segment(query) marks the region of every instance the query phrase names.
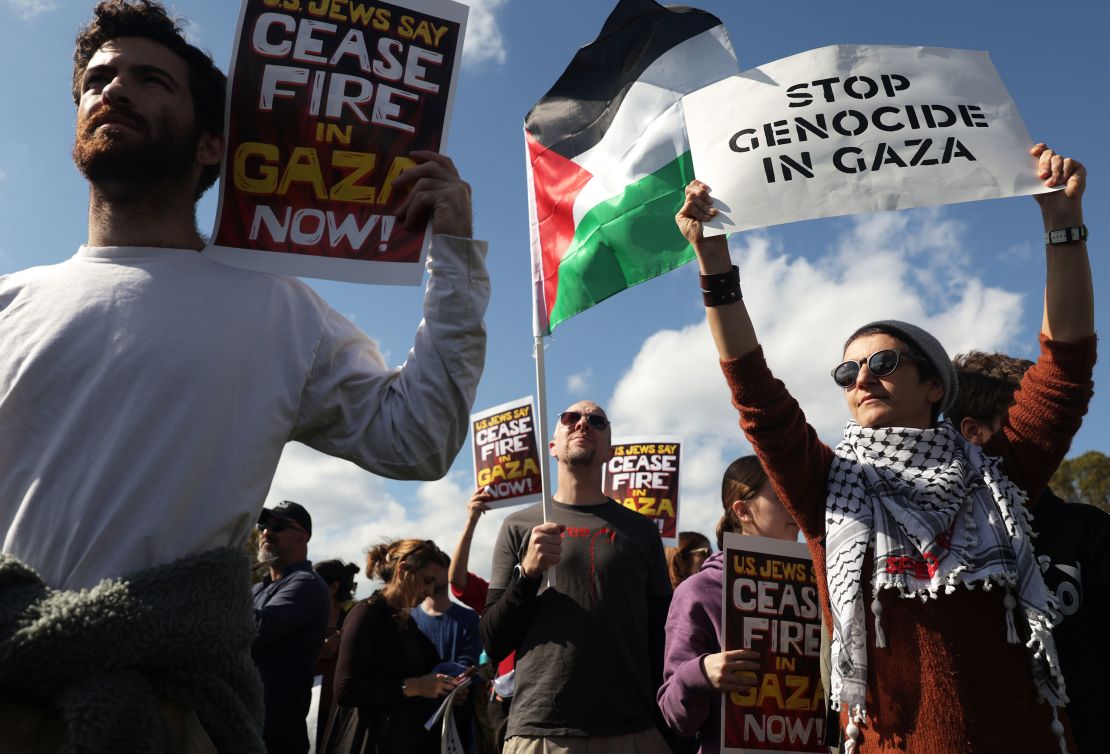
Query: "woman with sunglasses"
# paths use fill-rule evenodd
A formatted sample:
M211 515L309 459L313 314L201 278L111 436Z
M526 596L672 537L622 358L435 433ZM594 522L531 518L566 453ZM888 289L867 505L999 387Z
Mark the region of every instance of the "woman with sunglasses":
M667 617L663 683L657 694L659 706L669 727L682 736L697 736L699 754L717 754L720 750L720 707L722 693L747 691L753 682L745 671L756 670L758 654L751 650L721 651L720 633L722 612L723 542L726 531L796 542L799 528L779 500L756 456L750 455L734 460L725 471L722 481L722 505L724 510L716 529L718 552L708 557L700 569L676 587Z
M937 417L955 396L955 372L940 342L919 327L891 320L873 323L850 336L832 378L845 395L852 418L835 450L823 444L784 385L770 373L743 301L724 237L703 237L701 225L715 214L707 185L692 181L676 220L697 253L708 322L742 427L786 508L800 525L817 568L826 624L833 627L830 700L840 712L847 750L859 752L1051 752L1066 748L1066 730L1056 714L1065 692L1050 631L1056 612L1030 547L1025 501L1042 489L1065 454L1089 404L1095 349L1092 282L1081 206L1087 170L1039 143L1030 150L1045 187L1061 189L1036 196L1045 225L1047 275L1040 359L1027 373L1003 426L980 451Z
M447 558L432 541L406 539L376 546L367 553L365 576L385 582L384 587L350 610L343 628L335 674L334 695L339 709L329 728L325 750L330 754L434 754L439 751L438 726L427 732L423 724L435 712L440 700L458 685L450 676L433 672L440 659L433 644L417 627L409 612L433 591L435 584L445 578Z

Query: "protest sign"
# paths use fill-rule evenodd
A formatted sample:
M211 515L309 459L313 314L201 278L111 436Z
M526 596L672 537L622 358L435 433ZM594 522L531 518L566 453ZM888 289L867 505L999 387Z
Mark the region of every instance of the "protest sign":
M705 225L707 236L807 219L1045 192L1028 151L1033 144L1016 108L986 52L908 46L836 45L802 53L731 77L684 97L683 103L696 177L711 187L718 216Z
M755 679L754 689L722 695L722 754L743 754L766 751L803 753L828 751L824 744L826 708L820 674L821 619L816 577L807 548L801 543L726 533L724 539L724 560L722 633L724 650L744 648L759 651L759 670L746 672Z
M228 87L226 145L217 218L210 255L228 264L273 272L356 282L419 284L431 232L406 230L396 212L405 197L392 186L399 173L415 164L408 154L415 150L443 150L458 70L468 6L448 0L404 0L403 4L379 3L368 5L358 0L243 0Z
M665 546L678 546L679 474L681 443L680 438L669 436L613 438L613 456L603 468L603 492L617 502L654 520L658 526Z
M494 499L488 503L492 509L542 501L542 487L539 464L541 459L535 428L533 399L529 396L499 405L471 416L476 487L487 487Z

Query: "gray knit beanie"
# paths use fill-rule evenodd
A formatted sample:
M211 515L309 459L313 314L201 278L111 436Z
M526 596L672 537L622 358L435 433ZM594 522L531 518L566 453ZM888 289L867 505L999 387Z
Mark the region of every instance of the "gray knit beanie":
M850 344L861 332L869 330L880 330L900 339L926 359L937 373L944 391L937 408L940 413L945 413L954 401L958 390L958 379L954 365L940 342L932 335L920 327L905 322L894 320L880 320L866 324L857 329L849 339Z

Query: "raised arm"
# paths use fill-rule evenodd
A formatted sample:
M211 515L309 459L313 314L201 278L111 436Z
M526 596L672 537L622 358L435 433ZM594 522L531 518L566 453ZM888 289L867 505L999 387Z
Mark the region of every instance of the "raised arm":
M1091 380L1095 357L1092 277L1085 239L1046 244L1046 278L1040 357L1024 376L1000 432L995 433L984 447L986 453L1003 457L1008 475L1035 500L1069 449L1073 436L1079 430L1093 392ZM1036 196L1046 232L1083 226L1082 200L1087 172L1079 161L1059 155L1041 143L1030 150L1038 160L1037 172L1047 186L1065 186L1062 190Z
M477 525L483 513L489 510L488 502L493 497L487 493L484 488L477 488L467 503L467 517L466 524L454 551L448 573L448 579L451 586L458 592L465 592L468 581L468 563L472 539Z
M832 454L805 419L804 413L781 381L775 379L768 368L742 297L723 303L706 299L706 317L736 407L740 413L741 426L784 505L798 523L807 538L820 538L824 532L824 488ZM676 216L676 223L695 249L702 276L702 291L727 291L730 281L717 277L733 269L724 235L704 238L701 224L716 215L708 185L694 179L686 188L685 202Z
M388 370L376 345L354 325L326 306L323 332L303 392L292 438L323 452L352 461L381 476L403 479L436 479L445 475L467 436L470 411L485 361L486 334L483 319L490 293L484 242L471 240L470 190L447 157L431 152L413 152L418 164L401 174L393 185L410 191L400 215L408 227L420 227L430 216L434 237L429 258L429 276L424 301L424 316L404 366Z
M712 206L708 185L694 179L685 189L685 203L676 215L676 223L695 251L700 271L702 276L715 276L729 273L732 266L725 235L721 235L705 238L702 231L702 223L714 217L719 211ZM753 352L759 344L747 310L742 298L723 305L706 307L707 322L721 360L738 358Z
M1042 332L1052 340L1075 343L1094 334L1094 293L1086 240L1082 239L1046 245L1047 268ZM1047 187L1064 186L1062 190L1035 196L1041 209L1045 232L1084 227L1082 200L1087 174L1083 165L1074 159L1057 154L1041 142L1031 149L1031 154L1038 159L1038 176L1044 180Z

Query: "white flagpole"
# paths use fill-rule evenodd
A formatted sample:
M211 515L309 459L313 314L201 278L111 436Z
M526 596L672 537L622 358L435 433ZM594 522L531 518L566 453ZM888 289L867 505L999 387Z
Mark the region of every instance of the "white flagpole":
M537 440L539 447L541 484L543 495L542 507L544 524L553 519L553 511L550 472L550 456L547 446L549 435L544 356L544 336L535 335L534 359L536 363L537 411ZM554 567L547 570L547 587L551 588L556 586L556 575Z

